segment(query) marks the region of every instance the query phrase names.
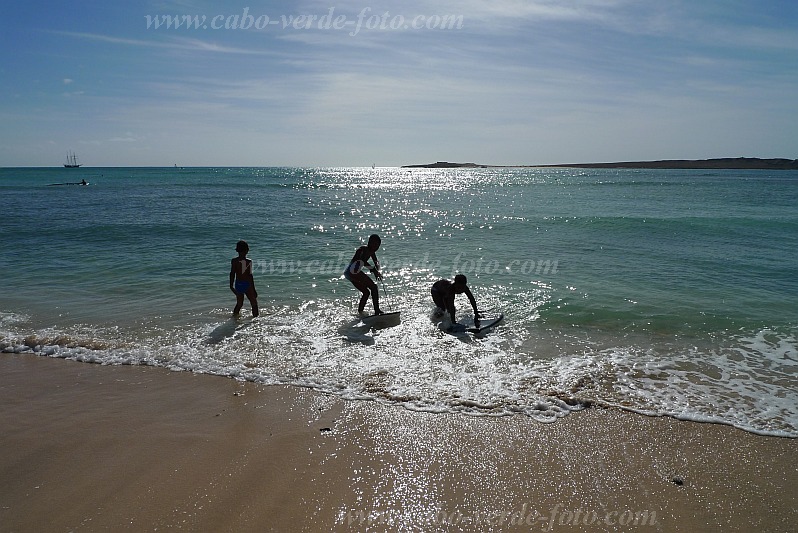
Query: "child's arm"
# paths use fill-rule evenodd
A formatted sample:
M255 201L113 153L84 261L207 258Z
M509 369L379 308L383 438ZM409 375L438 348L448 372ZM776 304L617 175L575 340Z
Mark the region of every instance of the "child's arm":
M254 274L252 260L247 259L247 267L250 274L249 279L250 277L251 286L255 297L257 298L257 292L255 287Z
M236 267L235 263L236 259L235 258L231 260L231 267L229 277L230 290L235 293L237 294L235 290L234 285L236 274Z
M370 256L373 260L374 262L374 266L372 269L369 265L369 267L372 273L374 273L376 278L381 281L382 277L382 276L379 270L380 269L380 265L378 259L376 255L376 252L371 251Z

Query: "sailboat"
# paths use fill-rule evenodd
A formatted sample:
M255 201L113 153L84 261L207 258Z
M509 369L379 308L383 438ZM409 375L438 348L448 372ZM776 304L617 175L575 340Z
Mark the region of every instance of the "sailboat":
M69 168L77 168L81 166L82 165L77 162L77 158L74 152L68 152L66 162L64 163L64 167Z

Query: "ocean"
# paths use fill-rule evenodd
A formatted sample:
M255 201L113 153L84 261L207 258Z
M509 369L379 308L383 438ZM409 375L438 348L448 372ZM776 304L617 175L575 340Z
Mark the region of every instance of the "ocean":
M614 407L650 415L726 424L761 435L798 436L798 171L780 171L523 168L445 169L357 168L0 168L0 191L4 212L0 226L0 349L3 357L41 356L104 364L151 365L262 383L307 387L355 401L381 401L414 410L478 416L529 416L547 423L591 405ZM464 273L481 309L505 315L505 321L485 336L447 334L433 320L432 282ZM353 253L373 233L380 234L384 282L379 285L383 310L401 312L401 325L379 329L363 326L355 312L359 294L341 274ZM252 319L248 301L238 319L231 316L235 298L229 288L229 265L239 238L248 241L262 316ZM457 301L459 319L470 320L470 305L463 295ZM90 185L50 185L84 180Z

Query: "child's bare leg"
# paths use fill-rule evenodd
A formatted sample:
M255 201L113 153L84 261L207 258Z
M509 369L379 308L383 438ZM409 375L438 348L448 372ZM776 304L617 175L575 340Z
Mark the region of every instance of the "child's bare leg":
M362 314L364 311L365 306L368 301L370 294L370 293L369 289L361 289L362 295L361 299L360 299L358 308L358 312Z
M236 293L236 298L237 300L236 305L233 311L233 315L238 315L240 312L244 302L244 294L240 293Z
M358 307L358 313L362 314L364 312L365 306L372 292L376 287L371 281L363 272L359 272L357 275L353 275L350 280L353 285L360 291L362 295Z
M257 298L254 294L250 294L248 291L247 296L251 305L253 318L259 315L259 310L258 305Z
M375 313L376 314L381 314L381 311L379 305L379 298L378 289L376 285L372 288L372 300Z

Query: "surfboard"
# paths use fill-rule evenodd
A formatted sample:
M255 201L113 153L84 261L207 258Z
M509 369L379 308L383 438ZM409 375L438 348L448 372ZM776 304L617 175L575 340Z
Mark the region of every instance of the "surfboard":
M500 313L497 317L483 318L479 323L479 327L467 328L466 331L478 335L495 326L504 319L504 315Z
M401 323L400 312L392 312L379 315L370 315L361 318L361 321L368 326L379 327L390 327L398 325Z
M447 321L439 322L438 327L445 332L457 336L465 336L469 333L479 336L491 329L504 319L504 314L487 316L479 321L479 327L477 328L470 317L466 317L462 320L466 323L457 322L453 324Z

